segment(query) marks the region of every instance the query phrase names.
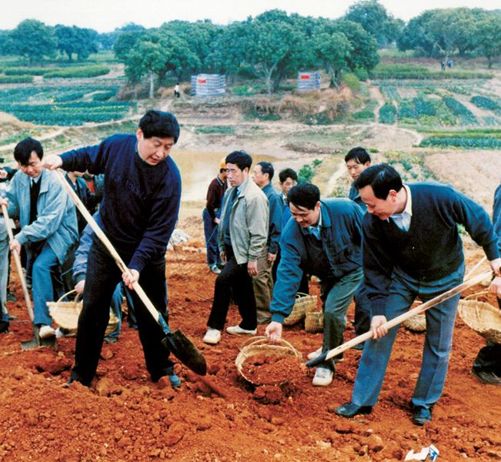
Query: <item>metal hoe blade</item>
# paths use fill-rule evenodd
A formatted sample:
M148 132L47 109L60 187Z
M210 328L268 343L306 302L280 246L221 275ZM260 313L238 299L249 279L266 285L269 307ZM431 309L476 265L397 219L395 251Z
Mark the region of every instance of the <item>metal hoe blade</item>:
M165 334L167 335L162 340L163 345L170 351L186 366L198 375L205 376L207 372L207 366L206 361L203 355L196 347L179 329L174 332Z

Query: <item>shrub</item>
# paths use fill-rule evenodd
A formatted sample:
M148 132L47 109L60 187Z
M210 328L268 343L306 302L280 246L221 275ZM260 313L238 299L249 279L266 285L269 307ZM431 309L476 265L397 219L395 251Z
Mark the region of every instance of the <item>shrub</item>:
M359 68L355 68L354 73L359 80L364 82L368 80L369 79L369 75L367 70L365 68L361 68L357 67Z
M360 81L357 76L353 73L344 73L342 79L342 83L348 87L352 92L357 93L360 91L361 87Z
M500 105L495 101L487 97L483 96L473 96L470 100L474 105L478 107L483 109L494 110L498 110L500 109Z
M389 103L386 103L380 108L379 113L379 120L381 123L388 124L394 124L396 121L397 112L396 108L393 104Z

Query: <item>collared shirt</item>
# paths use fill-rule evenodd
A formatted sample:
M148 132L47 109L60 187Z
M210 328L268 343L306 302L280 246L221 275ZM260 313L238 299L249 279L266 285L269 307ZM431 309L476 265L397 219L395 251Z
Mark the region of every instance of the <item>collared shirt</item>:
M319 215L319 220L316 226L309 226L308 229L309 233L314 236L317 240L320 240L321 236L322 216L321 209Z
M402 231L407 232L409 231L412 215L412 198L410 188L406 185L402 185L405 189L407 194L407 198L406 205L404 209L401 213L394 214L390 217L393 221Z

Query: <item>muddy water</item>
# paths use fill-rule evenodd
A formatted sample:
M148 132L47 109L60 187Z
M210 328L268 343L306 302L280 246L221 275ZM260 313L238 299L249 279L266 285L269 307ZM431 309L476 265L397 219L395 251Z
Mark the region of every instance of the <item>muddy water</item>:
M219 171L219 163L229 152L223 152L219 153L211 152L177 150L171 154L178 166L181 172L183 186L182 199L183 202L204 202L207 190L209 184ZM305 162L292 161L280 159L270 156L257 154L253 156L253 166L256 162L263 161L267 161L272 162L275 168L275 177L273 180L274 185L278 186L278 172L287 167L297 169Z

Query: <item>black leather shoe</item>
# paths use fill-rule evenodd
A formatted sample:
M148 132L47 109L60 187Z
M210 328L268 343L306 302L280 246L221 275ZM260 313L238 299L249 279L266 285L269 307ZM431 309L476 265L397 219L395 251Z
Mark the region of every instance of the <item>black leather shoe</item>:
M431 421L432 417L432 413L431 409L420 406L416 406L413 411L412 420L416 425L422 426Z
M347 418L351 418L357 415L362 414L370 414L372 411L372 406L358 406L350 402L348 402L336 408L335 411L336 414Z
M9 322L4 321L0 321L0 333L7 333L9 330Z

